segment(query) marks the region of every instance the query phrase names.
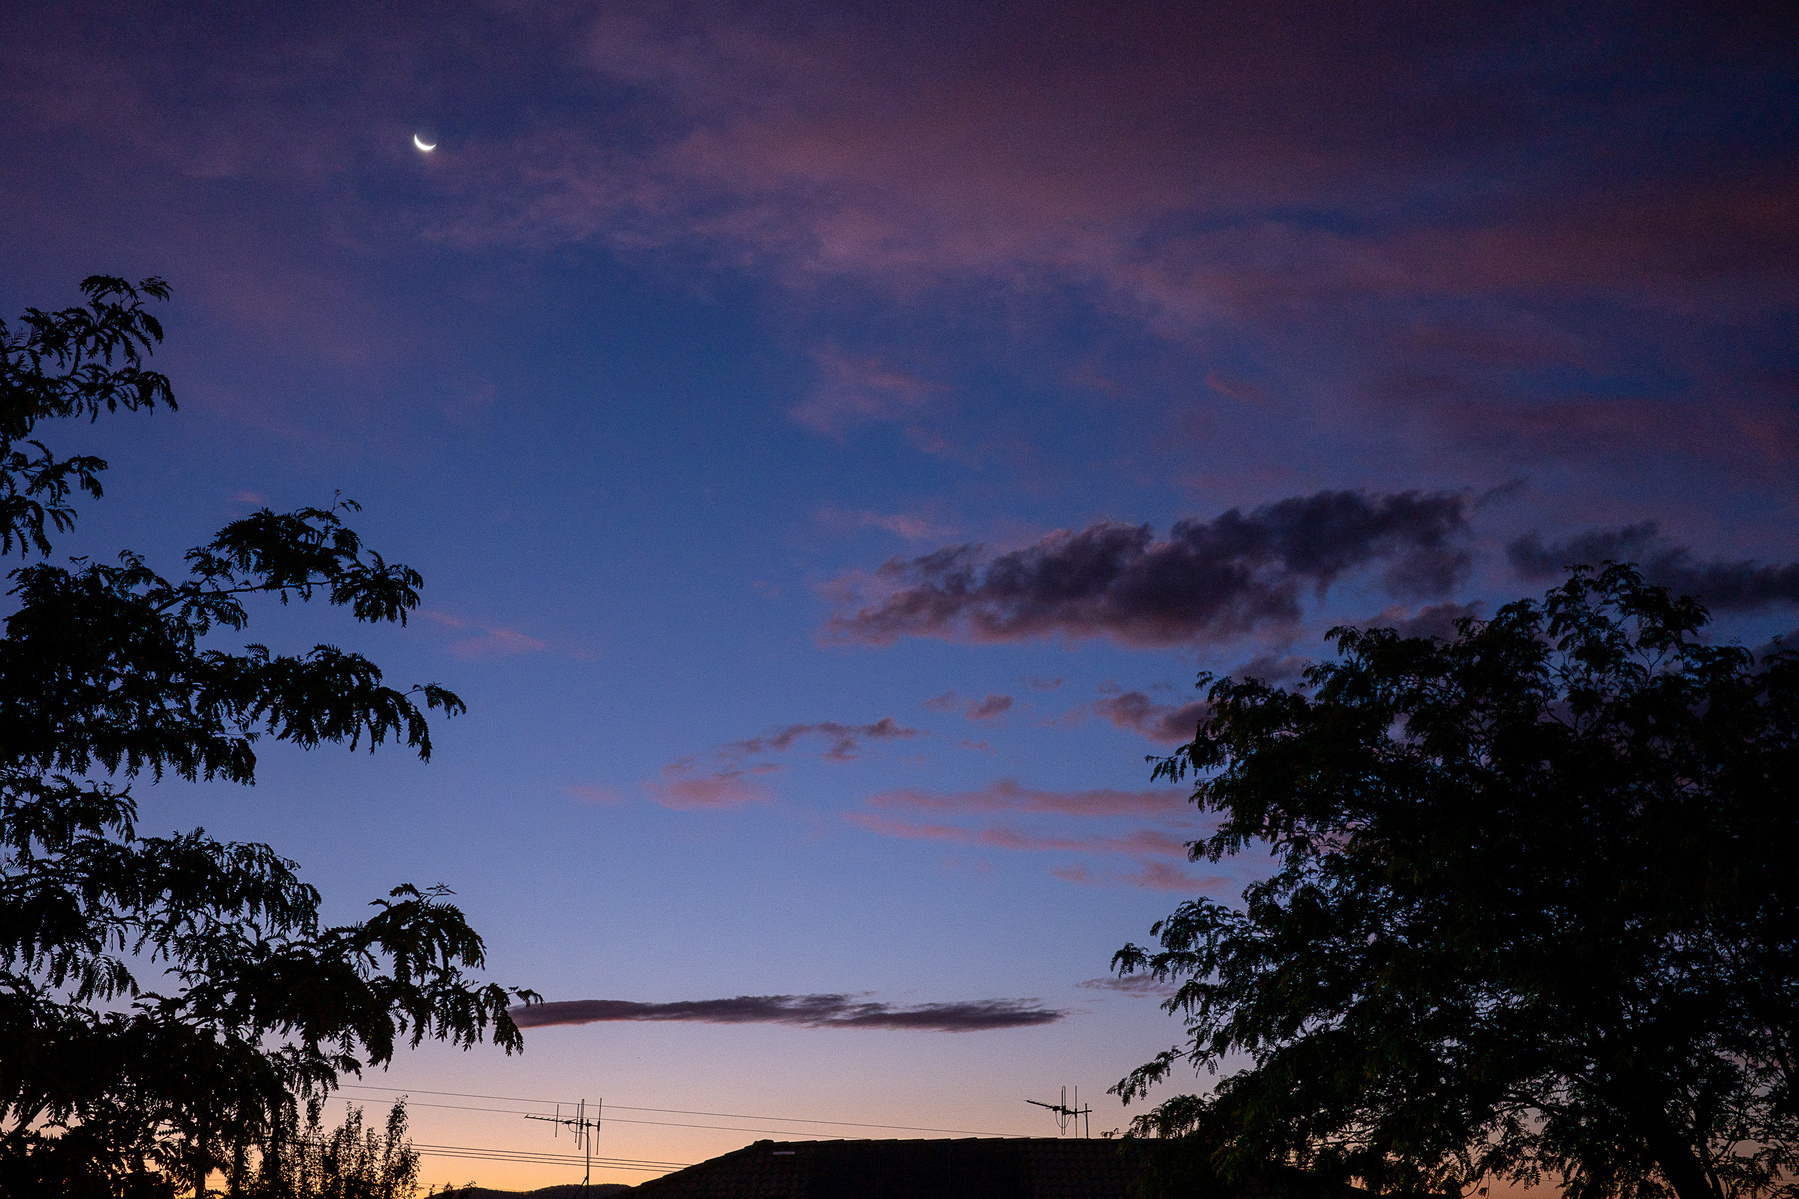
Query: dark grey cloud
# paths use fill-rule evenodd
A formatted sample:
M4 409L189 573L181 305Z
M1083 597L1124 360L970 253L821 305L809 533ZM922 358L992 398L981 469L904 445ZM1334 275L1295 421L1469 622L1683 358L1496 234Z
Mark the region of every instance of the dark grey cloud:
M1750 558L1735 561L1695 559L1689 547L1674 544L1662 537L1655 521L1645 521L1610 530L1594 530L1548 545L1535 530L1509 543L1506 556L1515 571L1525 580L1540 581L1562 575L1568 567L1578 564L1597 566L1608 560L1637 563L1648 581L1700 599L1714 611L1751 611L1779 604L1799 604L1799 563L1762 564Z
M1194 738L1199 720L1204 714L1207 706L1202 700L1176 705L1158 704L1142 691L1131 691L1097 700L1093 706L1096 713L1117 727L1134 731L1157 743L1176 744L1190 741Z
M830 744L821 756L835 760L849 760L856 756L862 739L879 740L908 739L920 736L919 730L900 725L893 717L885 717L877 721L854 725L831 721L806 724L792 724L754 738L728 744L721 752L737 756L746 756L787 750L802 737L815 734L829 738Z
M882 792L868 798L871 806L959 813L1020 812L1088 817L1139 815L1168 816L1186 811L1186 796L1182 790L1171 788L1131 791L1107 788L1064 791L1053 791L1023 787L1013 779L1003 778L978 789L944 794L902 788ZM947 830L952 835L959 835L956 830ZM1184 854L1184 844L1177 851Z
M1799 627L1771 638L1753 651L1758 659L1765 659L1770 655L1783 650L1799 650Z
M1106 636L1130 645L1163 645L1229 639L1265 626L1297 624L1303 591L1324 592L1345 573L1379 564L1385 589L1399 597L1441 596L1464 577L1471 558L1455 541L1466 528L1467 498L1455 492L1372 494L1357 490L1319 492L1217 517L1176 522L1165 540L1156 540L1149 526L1103 521L1076 532L1058 531L1024 549L989 557L978 544L954 545L912 560L892 559L873 572L841 581L843 608L828 621L828 635L846 641L885 645L907 635L982 642L1016 641L1059 635L1074 638Z
M1409 638L1438 637L1447 640L1458 635L1457 622L1464 618L1479 618L1480 605L1445 602L1425 606L1414 611L1401 607L1387 609L1357 624L1364 628L1391 628L1401 636Z
M929 710L941 712L953 712L959 710L970 721L991 721L1003 716L1014 706L1015 700L1013 696L994 693L989 693L982 699L969 698L963 699L951 691L926 701L921 705Z
M846 994L752 996L665 1003L594 999L552 1002L511 1009L514 1020L522 1027L630 1021L781 1024L811 1027L896 1029L943 1032L971 1032L1042 1025L1062 1020L1067 1012L1039 1006L1036 1000L998 999L896 1006Z
M1102 977L1085 980L1075 985L1085 989L1100 990L1136 996L1148 996L1167 997L1178 989L1171 981L1159 980L1148 974L1133 974L1119 977Z

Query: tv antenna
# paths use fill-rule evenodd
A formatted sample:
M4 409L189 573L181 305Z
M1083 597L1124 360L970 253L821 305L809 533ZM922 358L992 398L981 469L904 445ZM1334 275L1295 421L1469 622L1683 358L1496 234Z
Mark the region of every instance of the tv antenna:
M603 1100L597 1101L591 1118L587 1113L584 1098L577 1104L576 1113L569 1117L562 1117L558 1103L555 1116L529 1114L524 1118L553 1123L555 1136L559 1136L561 1127L570 1128L576 1142L576 1148L585 1154L585 1170L581 1193L586 1196L591 1180L591 1165L593 1141L600 1127Z
M1060 1131L1066 1133L1072 1123L1080 1134L1084 1122L1084 1135L1090 1138L1090 1107L1082 1108L1080 1104L1077 1085L1074 1089L1074 1105L1069 1107L1067 1086L1062 1087L1062 1096L1060 1104L1052 1104L1028 1099L1024 1101L1031 1105L1042 1107L1055 1113Z

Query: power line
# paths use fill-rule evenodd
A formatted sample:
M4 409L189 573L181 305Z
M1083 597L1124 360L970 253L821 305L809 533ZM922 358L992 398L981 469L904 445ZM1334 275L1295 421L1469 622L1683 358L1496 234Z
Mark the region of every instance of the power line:
M805 1137L815 1139L845 1139L839 1134L834 1134L785 1129L752 1128L634 1119L611 1116L610 1120L615 1123L626 1123L640 1125L756 1133L767 1133L780 1136ZM503 1114L537 1115L517 1109L503 1109L462 1105L449 1105L424 1102L413 1102L410 1106L417 1108Z
M545 1153L533 1151L486 1148L451 1145L435 1145L413 1144L413 1150L421 1155L524 1163L529 1164L576 1165L584 1162L585 1158L579 1155ZM593 1162L610 1168L648 1170L666 1170L684 1168L690 1164L633 1159L594 1157Z
M654 1113L825 1125L831 1126L929 1132L974 1136L1019 1137L1031 1134L986 1132L967 1130L790 1117L762 1114L722 1113L681 1109L666 1109L613 1104L610 1109ZM404 1094L425 1094L452 1097L490 1099L537 1104L548 1106L571 1101L393 1087L340 1083L342 1089L370 1090ZM719 1126L671 1124L664 1126L703 1128L715 1128ZM513 1111L509 1109L467 1108L462 1110ZM722 1129L729 1131L777 1131L762 1129ZM658 1124L662 1122L619 1120L623 1122ZM454 1105L418 1104L422 1106L450 1107Z

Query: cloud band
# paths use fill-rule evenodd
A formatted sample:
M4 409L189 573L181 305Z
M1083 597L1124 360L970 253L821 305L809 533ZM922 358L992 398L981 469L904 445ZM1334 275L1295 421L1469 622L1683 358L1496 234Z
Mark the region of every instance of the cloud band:
M1067 1013L1038 1006L1035 1000L997 999L902 1006L870 1001L846 994L752 996L665 1003L594 999L553 1002L512 1009L512 1017L522 1028L609 1022L693 1022L723 1024L779 1024L808 1027L893 1029L940 1032L970 1032L1034 1026L1058 1022Z
M1056 531L1031 546L991 558L976 544L953 545L913 560L892 559L872 573L844 580L840 586L845 605L827 624L827 637L850 642L887 645L907 635L979 642L1019 641L1058 635L1073 638L1105 636L1126 644L1147 646L1225 640L1267 625L1292 625L1300 619L1300 595L1306 588L1324 592L1344 573L1378 563L1384 565L1383 584L1396 596L1426 597L1444 594L1466 574L1469 554L1451 541L1466 529L1466 499L1457 493L1323 491L1205 520L1176 522L1166 540L1155 540L1149 526L1102 521L1076 532Z

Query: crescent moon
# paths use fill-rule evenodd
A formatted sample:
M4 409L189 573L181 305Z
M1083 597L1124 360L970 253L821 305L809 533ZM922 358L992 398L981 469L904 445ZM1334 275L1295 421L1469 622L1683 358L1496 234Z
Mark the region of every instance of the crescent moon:
M430 152L436 149L436 143L427 144L421 139L419 135L415 134L413 140L416 147L423 152Z

